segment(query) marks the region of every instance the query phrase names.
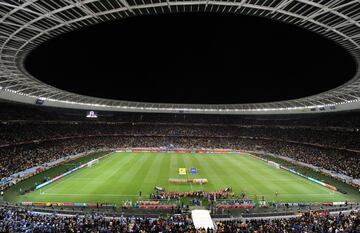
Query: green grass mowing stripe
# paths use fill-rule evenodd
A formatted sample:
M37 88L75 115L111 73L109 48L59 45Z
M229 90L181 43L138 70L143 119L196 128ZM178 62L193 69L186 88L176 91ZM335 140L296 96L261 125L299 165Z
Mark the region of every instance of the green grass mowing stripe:
M97 173L96 170L100 167L106 165L106 163L113 160L114 159L110 156L106 158L105 158L98 163L100 164L96 164L91 167L85 167L69 175L64 177L58 181L54 182L54 183L49 185L42 191L49 192L54 189L58 192L62 190L66 191L63 187L59 187L64 183L69 181L69 183L76 182L77 179L85 178L89 178L87 180L82 182L77 182L82 184L82 185L75 188L79 189L84 188L88 184L91 179L97 180L98 179L91 174L93 174Z
M148 195L152 190L154 179L153 174L161 171L157 170L152 170L155 161L158 161L159 156L155 156L155 157L145 154L141 156L143 156L145 160L144 161L143 165L140 167L138 171L132 179L133 181L137 183L137 189L142 192L142 195L145 195L145 198L148 198ZM146 183L146 179L150 179L152 181L147 182Z
M237 187L233 181L231 186L236 194L238 194L244 191L244 192L249 193L254 193L259 192L256 181L254 180L254 176L251 174L257 170L249 169L249 164L247 163L245 158L241 155L237 156L238 155L223 155L222 159L226 165L226 171L234 171L234 173L232 174L228 174L228 176L232 176L236 180L238 184ZM233 159L236 158L236 160Z
M138 161L137 153L130 154L128 153L121 153L117 155L117 159L122 159L118 161L114 161L105 168L107 174L106 177L102 177L104 182L96 188L96 193L104 193L104 190L106 190L110 193L114 194L121 195L116 197L107 197L106 200L108 202L121 202L121 196L127 197L131 195L136 195L136 193L133 193L133 190L127 190L126 187L129 181L131 173L127 171L130 171L137 166L135 165Z
M97 164L103 166L95 166L81 174L85 176L91 174L100 174L100 181L98 185L86 185L84 182L81 186L84 188L80 188L72 186L67 187L64 191L68 194L75 194L79 193L84 194L82 198L85 200L92 202L95 202L98 198L93 196L92 194L99 194L103 193L108 194L129 195L119 192L119 186L113 184L115 183L113 177L115 176L117 177L116 173L124 167L130 164L134 164L135 163L130 161L136 158L133 156L115 157L116 155L110 159L103 164ZM109 202L118 201L116 197L107 196L100 199L104 202ZM81 196L78 197L81 199Z
M181 167L188 169L187 170L188 170L191 165L190 166L189 162L190 164L189 159L188 157L191 155L187 154L178 154L180 155L179 157L181 161L181 164L185 165ZM185 190L196 191L196 188L193 187L193 184L189 183L191 184L184 185L182 186L186 186L182 188ZM185 176L187 180L188 179L190 178L189 175L188 171L187 171Z
M160 173L165 172L166 172L166 167L163 166L163 161L164 161L166 157L164 156L155 156L147 155L148 159L151 160L147 170L143 170L145 177L141 186L140 185L140 190L146 191L147 193L145 194L148 194L152 192L152 188L156 186L156 185L159 186L163 185L161 184L156 183L162 180L160 177Z
M176 158L177 166L178 166L175 170L174 168L174 173L176 173L176 176L181 179L186 179L187 177L187 175L181 175L177 172L179 171L178 168L182 168L186 168L184 160L182 154L175 154ZM177 188L178 191L191 191L191 189L190 185L186 184L174 184Z
M70 185L63 191L67 194L84 194L82 197L90 202L93 202L93 195L98 195L96 194L103 193L108 194L108 193L112 194L111 190L107 188L101 188L108 179L108 177L112 175L108 173L113 171L106 169L108 165L112 165L116 162L119 163L121 160L118 159L117 162L114 157L110 157L105 160L89 168L85 169L80 173L81 177L94 177L94 173L104 177L103 179L98 179L101 177L97 177L93 182L88 182L85 180L81 183L81 187L73 188L77 186ZM105 199L105 203L111 200Z
M265 180L268 178L275 180L280 178L280 179L284 178L283 174L279 174L279 170L267 164L262 164L261 161L252 160L252 158L247 156L248 155L241 155L242 158L245 163L246 166L242 166L249 172L246 172L253 175L247 179L252 179L254 184L257 184L259 194L262 195L273 195L276 193L274 192L285 193L284 186L279 184L275 182L270 182ZM236 158L231 158L234 159Z
M170 156L172 157L171 164L171 168L170 175L172 175L168 178L180 178L180 175L178 173L178 168L183 167L183 165L179 163L179 154L174 154ZM171 183L171 187L172 189L168 191L173 191L177 192L180 191L180 185L172 184Z
M49 192L53 189L63 190L66 186L61 184L64 183L68 180L70 182L72 182L72 177L74 177L78 174L75 172L71 174L70 174L55 182L54 183L44 187L44 188L41 189L32 193L29 194L31 195L26 195L31 197L32 194L38 194L35 198L34 197L35 201L47 201L48 199L40 194L42 192Z
M301 173L306 174L310 176L326 183L328 183L335 186L340 189L348 193L345 195L348 200L358 202L360 199L359 190L355 187L349 185L331 177L323 174L320 172L318 172L309 168L297 166L291 163L285 161L278 158L275 158L271 156L261 156L288 167L293 167L293 168Z
M279 171L272 167L264 163L262 164L260 161L252 160L252 158L245 155L237 155L231 156L225 158L232 160L231 164L238 167L242 171L242 175L245 176L247 181L250 180L254 187L255 191L254 193L248 192L250 196L252 195L265 196L269 198L276 195L274 195L276 191L284 193L284 192L281 186L277 185L273 182L263 181L269 177L272 179L276 179L277 178L273 175L279 172ZM236 161L232 161L235 159L241 159L242 163L236 163Z
M322 193L330 196L331 199L337 199L339 198L344 199L343 195L337 192L332 192L331 190L317 184L313 182L311 182L301 177L286 171L280 170L287 173L296 179L296 182L292 182L283 184L284 187L288 187L294 191L290 192L291 193L301 193L300 190L301 192L306 194L313 193L315 192L320 194Z
M169 156L170 158L170 168L168 174L168 179L171 178L178 178L178 169L179 167L177 155L176 154L174 155ZM176 192L179 191L179 186L175 184L173 184L168 181L166 186L168 191L172 191Z
M138 193L141 185L143 181L144 174L142 173L147 170L149 165L153 158L152 157L145 154L138 155L137 153L134 157L136 157L136 162L133 163L126 173L122 172L117 174L123 176L122 182L123 181L124 181L121 187L122 192L126 192L128 191L131 193Z
M96 152L77 159L50 169L31 177L19 183L18 183L7 190L5 192L4 200L12 202L18 202L22 201L24 196L19 194L19 189L22 188L23 190L28 189L32 187L37 183L37 184L42 183L45 177L50 177L52 178L60 174L60 173L64 173L67 169L75 167L80 165L80 163L84 163L89 161L93 159L108 153L109 152ZM70 166L69 165L69 164L74 164Z
M110 163L100 171L98 173L102 174L101 179L103 182L99 185L94 187L95 189L93 192L97 194L106 193L120 195L136 195L129 192L127 193L123 191L123 187L127 180L123 180L123 176L122 173L126 173L127 169L131 169L130 165L133 165L136 158L135 153L133 157L131 154L116 154L115 160ZM107 196L106 198L102 197L101 200L105 202L119 202L121 198L118 196ZM91 190L87 190L90 192L91 194Z
M303 183L302 187L297 181L297 183L298 185L293 186L291 190L294 195L295 199L296 198L295 194L297 195L306 194L310 192L311 193L315 192L307 187L311 184L309 182ZM264 165L268 165L268 169L262 169L265 170L271 170L273 171L269 172L268 176L271 176L275 174L281 175L283 177L293 177L294 175L285 171L279 170L280 171L275 171L276 168L275 168L264 163ZM285 196L289 194L288 184L283 183L279 186L281 186L281 189L279 189L278 186L276 191L280 193L281 196ZM319 192L320 188L318 187L316 187L316 191ZM269 184L273 185L275 183L273 182L269 182ZM299 178L301 177L297 177L295 178ZM283 194L285 195L281 195L281 193ZM302 182L304 180L303 178ZM274 198L274 196L271 197Z
M92 189L90 190L88 185L84 184L75 186L75 190L74 191L74 186L68 187L65 185L62 186L61 189L58 189L57 192L61 192L77 194L75 192L79 193L86 193L84 192L93 193L97 194L96 190ZM113 170L110 166L108 169L102 169L100 165L95 167L103 171L99 174L105 175L106 177L105 181L102 183L108 183L107 181L111 180L110 177L115 175L114 174ZM88 170L77 174L87 175L87 173L88 172L92 173L96 173L94 170L95 166L91 168L88 168ZM132 155L126 157L131 158L135 159L137 155ZM111 165L118 165L116 164L111 161ZM107 163L102 163L102 165L107 165ZM84 180L88 183L88 178ZM84 199L89 199L85 197L86 195L84 194ZM78 183L78 182L77 178L75 183ZM104 185L99 185L103 190L102 186ZM124 165L128 164L125 161ZM74 184L74 182L68 182L73 184ZM104 190L108 190L110 189L106 189ZM95 187L97 186L92 185ZM150 156L146 157L149 158L149 157Z
M81 169L68 175L58 180L51 184L50 184L39 190L39 192L50 192L51 190L58 189L62 190L64 186L63 187L63 183L68 182L72 182L73 180L73 178L77 178L80 174L81 175L80 171ZM87 168L82 168L85 169Z
M117 173L123 169L126 170L128 165L131 164L134 157L128 156L126 155L116 154L111 158L108 159L110 160L104 161L107 163L103 163L99 164L102 166L96 166L96 170L98 170L96 173L96 171L91 174L101 175L97 178L100 178L106 182L106 180L112 179L113 176L117 176Z
M97 164L92 167L88 168L84 168L74 173L73 172L73 176L63 180L58 181L66 184L58 186L56 182L51 186L52 190L44 191L54 194L65 194L88 193L86 194L96 193L92 187L98 187L102 185L101 180L97 179L99 177L94 177L94 174L99 174L103 175L107 173L98 171L107 171L103 168L114 161L114 157L111 156L104 159L98 164ZM77 177L87 177L85 178L93 177L95 182L97 183L89 182L87 179L81 182L74 182L73 178ZM84 194L83 199L92 199ZM104 191L109 191L108 189Z
M234 172L230 171L229 171L228 167L229 165L226 161L218 160L224 155L208 155L210 156L204 158L205 165L206 165L205 169L209 169L210 171L210 178L209 182L214 182L214 186L215 186L217 190L230 186L232 187L241 185L238 179L234 176Z
M200 189L209 190L215 191L217 188L214 181L215 179L216 174L215 174L209 169L208 168L204 162L204 157L201 157L202 155L194 155L196 154L192 155L194 167L197 169L198 169L198 173L196 176L200 178L206 178L208 179L208 183L204 185L200 186ZM201 159L201 161L200 162L200 157Z
M171 189L171 185L168 180L172 175L172 168L173 158L172 156L168 156L164 155L160 157L162 157L161 164L155 169L158 169L158 177L157 181L156 181L159 186L166 189L166 191L172 190ZM165 168L163 171L161 170L164 168Z
M321 196L327 196L331 199L334 199L334 196L329 189L314 183L296 175L289 172L283 170L279 170L263 162L264 165L268 166L271 171L267 176L271 176L275 174L279 174L293 178L295 182L286 183L282 183L281 186L282 191L277 191L280 193L280 197L285 196L285 199L281 198L278 200L287 201L295 199L300 199L305 201L309 201L314 200L312 196L320 200L318 197ZM251 159L256 160L255 158L249 157ZM266 171L267 169L261 169ZM271 182L272 185L275 182ZM282 192L285 195L281 195ZM339 196L335 198L338 199ZM292 196L289 194L293 194Z
M171 156L162 155L158 155L157 157L156 155L156 159L149 170L150 176L146 176L145 180L148 185L150 185L149 193L147 194L154 192L153 187L158 186L164 188L168 188L168 181L170 169L170 164Z
M249 190L257 190L257 187L254 186L254 182L253 178L257 176L258 175L254 176L254 173L258 174L259 167L254 167L254 164L250 163L243 155L229 155L231 156L224 155L223 160L227 161L228 167L232 170L236 171L237 176L237 180L241 185L242 187L244 183L245 183Z
M189 155L185 155L184 159L187 166L188 172L188 178L191 179L203 178L207 178L207 177L199 175L195 175L190 173L190 169L193 168L199 169L203 170L198 161L196 158L198 156L195 154L187 154ZM207 184L203 185L194 184L193 187L194 190L204 190L204 188L208 188L208 186Z
M194 176L189 174L189 177L209 178L209 184L203 186L204 190L213 191L230 185L237 194L244 190L255 193L261 193L268 196L269 200L273 199L275 190L279 190L281 200L296 202L300 200L335 200L338 196L329 194L327 189L288 172L277 169L263 162L246 155L210 155L188 154L130 153L118 153L108 157L92 167L82 169L65 179L49 191L48 195L39 195L39 192L33 192L25 196L27 200L40 201L98 202L120 203L127 199L137 199L138 191L142 191L144 195L150 193L155 185L161 185L170 191L190 191L191 187L187 185L172 185L168 183L168 178L185 178L178 174L178 167L184 167L189 168L194 167L199 169L199 175ZM194 189L199 190L198 186L193 185Z

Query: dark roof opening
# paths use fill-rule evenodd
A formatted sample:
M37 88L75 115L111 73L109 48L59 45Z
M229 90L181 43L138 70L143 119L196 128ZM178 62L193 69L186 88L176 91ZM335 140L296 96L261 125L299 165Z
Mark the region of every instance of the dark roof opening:
M64 90L91 96L122 100L149 102L172 103L222 104L266 102L293 99L320 93L340 85L352 78L356 69L355 62L345 50L333 42L318 35L301 28L268 19L250 16L206 13L184 13L176 14L134 17L105 23L74 31L57 37L45 43L30 53L25 62L26 69L39 80Z

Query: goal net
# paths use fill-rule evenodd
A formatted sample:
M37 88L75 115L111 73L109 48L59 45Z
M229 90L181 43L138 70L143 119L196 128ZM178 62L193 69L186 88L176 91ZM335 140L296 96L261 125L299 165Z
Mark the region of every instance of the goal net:
M280 165L279 164L272 161L268 161L268 165L269 164L277 168L280 168Z
M93 160L87 163L87 167L92 167L94 165L99 163L99 159L94 159L96 160Z

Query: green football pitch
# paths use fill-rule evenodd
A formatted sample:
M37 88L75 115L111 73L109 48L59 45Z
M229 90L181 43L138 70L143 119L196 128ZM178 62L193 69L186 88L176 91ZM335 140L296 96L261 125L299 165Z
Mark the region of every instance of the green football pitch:
M155 186L163 187L168 191L194 191L198 190L213 191L231 187L236 196L244 191L249 198L264 197L267 201L290 202L304 202L308 203L350 200L348 196L321 186L306 179L281 169L272 166L247 154L187 154L165 153L124 153L112 153L93 166L83 168L43 188L18 197L16 201L49 202L112 203L119 204L126 200L139 200L139 192L142 191L141 199L148 199ZM208 178L208 183L203 185L189 184L169 184L169 178ZM178 175L179 168L197 168L197 174Z

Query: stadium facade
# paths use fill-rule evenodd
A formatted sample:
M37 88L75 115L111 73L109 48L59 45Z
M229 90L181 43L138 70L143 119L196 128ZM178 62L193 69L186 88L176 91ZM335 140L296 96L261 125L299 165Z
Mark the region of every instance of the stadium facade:
M356 0L341 0L335 1L319 0L315 1L305 0L236 0L232 1L216 0L141 0L67 0L57 1L33 0L29 1L21 0L0 0L0 99L39 105L68 108L116 111L185 113L244 114L277 114L326 112L358 109L360 105L360 72L358 68L354 77L348 82L334 89L315 95L303 98L285 101L249 104L214 105L150 103L134 102L104 99L70 93L48 85L38 80L27 72L24 67L24 61L28 54L35 48L46 41L61 34L94 24L128 17L149 14L159 14L177 12L199 12L204 11L224 13L253 15L277 20L299 26L333 40L347 50L353 57L358 67L360 63L360 2Z

